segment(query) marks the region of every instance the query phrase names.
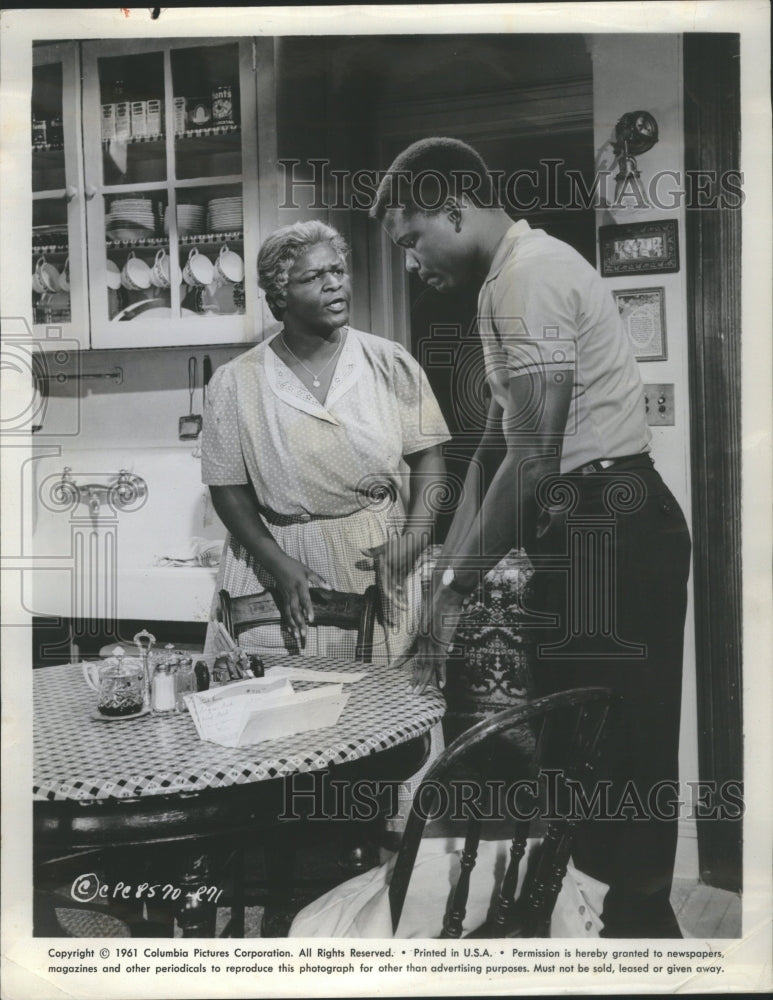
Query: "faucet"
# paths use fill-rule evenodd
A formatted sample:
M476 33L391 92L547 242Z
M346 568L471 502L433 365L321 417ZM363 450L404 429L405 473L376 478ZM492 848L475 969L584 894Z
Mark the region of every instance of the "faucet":
M90 516L95 517L99 515L103 503L107 504L112 512L131 509L147 496L147 484L142 478L122 468L118 474L113 474L106 483L95 482L82 484L75 483L69 465L64 470L54 489L54 498L57 503L77 506L80 502L87 504Z

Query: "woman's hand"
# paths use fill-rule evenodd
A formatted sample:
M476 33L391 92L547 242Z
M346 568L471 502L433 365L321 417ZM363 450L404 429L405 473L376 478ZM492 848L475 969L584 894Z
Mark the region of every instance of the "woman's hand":
M411 533L389 535L385 544L362 550L364 555L375 560L377 581L384 597L383 610L385 624L394 626L396 617L395 610L406 610L407 604L404 589L405 578L413 567L419 552L419 545L415 536Z
M421 630L411 649L396 662L397 667L411 661L413 669L413 692L419 694L424 692L430 684L442 689L446 681L446 663L448 652L459 623L464 597L445 587L441 587L435 593L431 607L423 609Z
M270 572L275 578L282 606L281 610L299 644L304 644L307 632L307 622L312 623L314 619L313 608L309 591L310 585L329 590L333 588L321 576L297 560L283 554L282 559L270 567Z

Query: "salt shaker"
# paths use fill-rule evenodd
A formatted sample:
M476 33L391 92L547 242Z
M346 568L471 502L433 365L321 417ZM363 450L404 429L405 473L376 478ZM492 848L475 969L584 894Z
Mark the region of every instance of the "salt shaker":
M177 660L171 659L157 664L153 674L151 692L151 710L154 715L164 715L176 712L177 708L176 682Z

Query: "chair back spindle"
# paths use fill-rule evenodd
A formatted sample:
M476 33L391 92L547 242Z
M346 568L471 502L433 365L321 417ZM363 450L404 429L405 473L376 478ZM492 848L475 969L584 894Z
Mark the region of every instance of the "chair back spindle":
M427 808L427 800L463 801L467 805L466 832L458 878L444 917L441 937L461 937L483 827L488 820L505 821L513 832L507 864L489 917L481 927L473 928L466 937L533 937L549 935L550 919L566 873L578 817L565 803L573 782L582 785L593 777L610 706L611 692L606 688L581 688L550 695L504 711L477 724L452 743L428 771L416 794L390 880L389 897L393 929L396 933L427 818L438 813ZM543 841L535 859L531 854L520 894L515 898L520 866L525 854L530 822L519 806L526 803L544 807L543 817L547 822ZM488 813L479 808L491 787L498 786L499 803L518 803L512 815L499 809ZM454 784L465 781L465 798L454 800ZM508 784L518 790L511 800L509 792L501 799L501 789ZM470 780L480 795L474 803L469 798ZM544 786L539 783L542 771L549 777ZM450 793L441 797L439 789L443 788Z
M470 877L475 864L480 840L481 826L480 821L472 820L470 823L460 864L460 876L452 895L450 908L445 918L441 938L457 938L461 937L464 918L466 914L466 906L469 894Z

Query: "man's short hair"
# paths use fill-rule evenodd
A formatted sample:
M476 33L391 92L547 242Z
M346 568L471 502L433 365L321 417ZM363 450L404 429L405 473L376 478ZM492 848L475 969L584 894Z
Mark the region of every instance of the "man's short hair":
M418 211L428 213L439 211L450 197L457 198L466 197L478 208L498 208L500 204L493 182L486 165L479 153L465 142L453 138L430 137L415 142L398 155L381 181L369 213L371 217L381 221L389 209L402 209L409 215Z

